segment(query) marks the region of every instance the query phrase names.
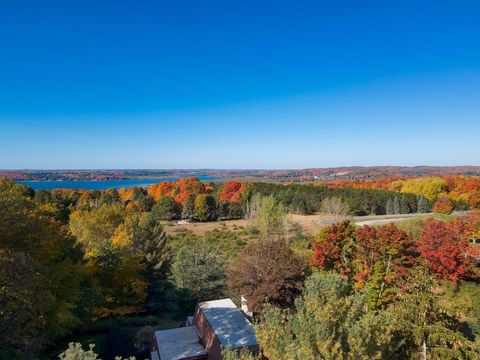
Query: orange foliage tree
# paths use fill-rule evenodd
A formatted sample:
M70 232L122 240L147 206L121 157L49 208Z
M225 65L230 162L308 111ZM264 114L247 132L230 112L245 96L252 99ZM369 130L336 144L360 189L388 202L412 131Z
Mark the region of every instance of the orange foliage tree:
M247 196L248 192L252 187L252 184L241 182L234 180L226 181L218 195L219 201L228 203L239 202L243 200Z
M433 207L433 211L437 213L446 214L448 215L452 213L454 208L452 201L447 197L443 196L438 198Z
M225 202L234 202L239 201L241 197L241 193L242 183L238 181L233 180L231 181L227 181L224 185L218 196L219 200Z
M183 204L189 194L193 194L197 195L208 193L207 189L204 183L199 180L198 178L194 177L189 177L191 178L186 178L176 181L173 185L172 195L178 204Z
M161 182L157 184L151 185L147 190L148 194L156 201L160 200L164 196L169 196L173 197L178 204L182 206L189 195L194 194L195 197L201 194L209 193L212 189L208 189L202 181L195 177L188 178L180 179L174 182Z
M159 201L161 197L166 196L170 196L172 192L174 183L172 182L161 182L152 185L147 188L148 195L149 194L155 201Z
M480 239L480 210L470 211L466 216L464 216L458 219L458 222L462 225L460 225L463 232L469 239Z

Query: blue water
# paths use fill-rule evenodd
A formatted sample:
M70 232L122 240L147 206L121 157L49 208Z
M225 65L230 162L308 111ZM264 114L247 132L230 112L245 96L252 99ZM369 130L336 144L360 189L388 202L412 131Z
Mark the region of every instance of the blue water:
M35 190L68 189L102 190L111 189L127 188L134 186L148 186L163 181L173 181L178 180L178 178L167 178L147 180L89 180L67 181L18 181L15 183L26 185ZM217 179L209 176L198 176L199 180L206 181L215 180Z

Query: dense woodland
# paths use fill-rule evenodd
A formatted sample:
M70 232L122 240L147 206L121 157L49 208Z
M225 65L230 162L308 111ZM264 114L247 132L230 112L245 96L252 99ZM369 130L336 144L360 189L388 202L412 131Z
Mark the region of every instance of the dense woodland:
M303 185L285 185L231 181L223 183L205 183L193 178L161 183L145 188L98 191L63 190L37 191L0 179L0 359L50 358L65 350L69 341L93 333L108 333L108 340L95 348L103 359L112 359L116 355L147 358L153 329L175 325L192 312L195 302L229 296L235 299L244 293L254 314L258 338L264 355L270 359L436 359L476 359L480 357L480 322L479 247L470 241L480 237L480 215L475 197L479 187L459 185L462 179L432 192L437 183L430 179L400 180L402 185L373 187L353 184ZM327 226L314 239L306 236L301 229L288 221L288 212L310 214L332 208L338 213L356 215L439 211L447 214L456 209L471 209L468 214L449 221L421 220L410 230L391 225L357 228L347 220ZM165 223L180 219L203 222L247 217L249 226L232 230L220 227L201 236L181 230L169 235L164 232ZM75 353L84 352L79 345L73 345L61 358L74 359ZM226 351L225 358L238 357ZM243 359L251 358L250 354L240 354Z
M453 175L451 176L432 176L413 178L382 178L373 180L363 181L359 180L355 181L341 181L329 183L329 187L338 188L375 189L389 190L404 193L416 194L424 197L438 206L438 210L448 211L449 208L463 208L480 209L480 177Z

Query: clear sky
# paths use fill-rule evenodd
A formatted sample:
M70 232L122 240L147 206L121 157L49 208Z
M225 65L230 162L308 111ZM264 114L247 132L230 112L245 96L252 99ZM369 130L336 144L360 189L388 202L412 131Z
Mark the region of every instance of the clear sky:
M480 165L480 2L475 0L389 1L348 0L324 1L211 1L207 0L77 1L1 1L0 8L0 169L32 168L43 169L68 168L294 168L357 165Z

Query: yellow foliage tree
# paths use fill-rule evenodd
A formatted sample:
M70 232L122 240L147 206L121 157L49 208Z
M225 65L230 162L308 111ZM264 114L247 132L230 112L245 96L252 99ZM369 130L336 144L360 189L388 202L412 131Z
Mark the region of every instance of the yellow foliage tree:
M422 177L419 178L404 180L401 186L401 192L406 193L412 193L418 195L424 195L427 199L432 200L436 198L441 194L447 192L447 183L445 179L440 177ZM398 186L399 184L395 185Z
M147 284L142 275L144 268L139 255L135 251L127 222L125 222L125 212L121 204L109 205L105 204L90 211L77 211L71 214L70 221L70 231L85 250L85 259L89 275L93 280L94 288L98 291L101 301L94 307L93 312L99 317L111 315L124 315L138 312L143 309L143 303L147 295Z

